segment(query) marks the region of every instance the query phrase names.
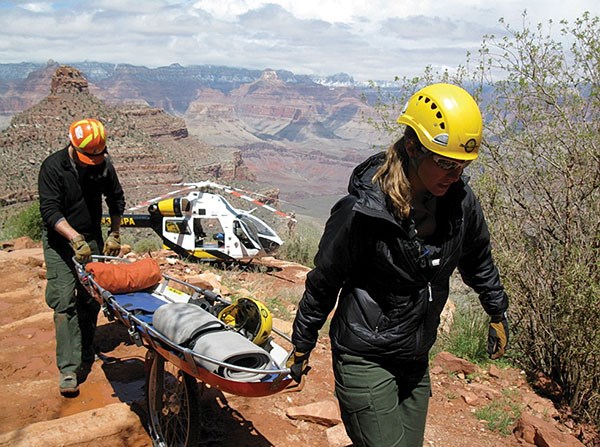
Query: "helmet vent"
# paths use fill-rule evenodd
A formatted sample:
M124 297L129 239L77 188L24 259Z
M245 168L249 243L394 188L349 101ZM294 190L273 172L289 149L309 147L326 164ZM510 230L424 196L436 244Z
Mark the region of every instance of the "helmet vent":
M436 136L433 139L434 142L441 145L446 146L448 145L449 138L448 134L440 134Z

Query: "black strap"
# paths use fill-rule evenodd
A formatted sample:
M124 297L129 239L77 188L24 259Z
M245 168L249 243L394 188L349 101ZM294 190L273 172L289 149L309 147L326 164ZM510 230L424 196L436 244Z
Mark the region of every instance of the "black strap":
M194 330L187 340L181 343L182 346L192 348L193 346L199 338L208 333L227 330L226 326L223 322L216 320L218 321L210 321L203 324Z

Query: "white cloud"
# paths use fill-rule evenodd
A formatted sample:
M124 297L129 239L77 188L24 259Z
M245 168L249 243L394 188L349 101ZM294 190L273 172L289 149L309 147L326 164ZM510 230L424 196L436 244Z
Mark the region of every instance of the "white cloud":
M30 11L36 13L42 13L51 11L51 5L42 2L38 3L32 3L34 2L30 3L23 3L19 5L19 7L25 10Z
M521 29L523 8L527 8L529 24L545 23L550 19L572 21L587 10L594 14L600 13L600 3L596 0L570 0L568 9L561 3L544 0L489 2L485 0L343 0L153 0L55 0L34 2L0 1L0 62L42 62L53 59L63 63L78 62L84 60L132 64L153 67L178 63L185 65L215 64L261 69L267 68L286 69L303 74L330 74L346 72L358 79L391 79L396 75L411 76L420 73L425 66L454 67L464 62L467 51L474 52L480 47L483 34L503 34L503 29L497 21L502 17L514 28Z

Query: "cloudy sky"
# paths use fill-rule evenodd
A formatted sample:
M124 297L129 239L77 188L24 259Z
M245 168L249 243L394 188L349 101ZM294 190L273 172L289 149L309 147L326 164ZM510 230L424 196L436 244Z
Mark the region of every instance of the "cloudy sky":
M258 69L286 69L298 74L329 75L345 71L357 80L391 80L396 76L412 76L421 73L425 66L451 69L464 62L468 51L476 53L485 34L503 35L504 29L498 21L501 17L513 28L522 29L525 8L530 26L554 20L553 30L560 30L559 21L564 18L571 23L585 11L600 15L600 1L596 0L384 0L98 0L15 1L0 0L0 63L45 62L51 59L64 64L86 61L125 63L153 68L172 64L195 65L211 64Z

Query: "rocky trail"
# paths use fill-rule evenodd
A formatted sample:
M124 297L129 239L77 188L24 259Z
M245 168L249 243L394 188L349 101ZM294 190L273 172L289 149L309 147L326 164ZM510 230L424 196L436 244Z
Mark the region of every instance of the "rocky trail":
M153 445L146 430L145 375L146 348L133 345L124 326L100 315L96 340L101 353L75 398L63 398L58 391L58 372L55 365L53 315L44 302L45 272L42 249L26 241L17 241L0 250L0 401L0 446L12 447L97 446L147 447ZM433 388L425 444L431 447L484 447L534 445L551 447L582 446L577 436L589 446L594 445L579 428L570 422L561 423L560 416L550 401L534 394L520 371L492 366L485 370L443 352L432 361L431 369ZM333 391L333 382L327 336L323 336L311 358L312 369L302 390L282 393L262 398L247 398L226 394L215 388L197 385L201 394L198 410L201 414L202 434L199 446L287 447L301 445L305 447L341 447L350 445L341 424ZM244 285L258 298L266 301L274 292L289 289L298 294L302 289L306 267L270 260L270 270L227 272L235 277L236 284ZM490 429L491 420L482 420L479 410L491 407L496 402L501 413L509 414L516 406L524 414L518 424L510 423L506 436ZM218 281L220 275L203 273L199 264L163 260L163 269L191 280ZM276 327L289 332L290 321L276 319ZM216 283L224 296L229 292L224 284ZM292 312L294 303L286 304Z

